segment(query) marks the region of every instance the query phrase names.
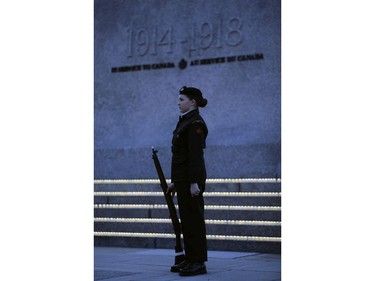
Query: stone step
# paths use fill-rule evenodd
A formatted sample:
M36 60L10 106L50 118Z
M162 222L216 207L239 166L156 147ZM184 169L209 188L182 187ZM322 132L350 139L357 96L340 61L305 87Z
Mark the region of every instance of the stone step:
M243 205L266 206L281 206L281 194L278 192L204 192L204 202L208 205ZM162 192L94 192L94 203L97 204L165 204L165 199ZM178 198L173 198L176 203Z
M281 180L257 179L246 179L216 180L212 179L207 181L206 190L204 195L205 205L205 214L208 244L209 250L238 251L246 251L266 253L281 253ZM96 180L94 187L94 243L98 246L115 246L157 248L173 248L175 239L167 205L158 180ZM174 201L178 211L177 199L175 196Z
M207 236L207 246L208 250L219 251L255 252L260 253L264 253L281 254L281 244L279 238L275 241L263 239L257 239L258 237L253 238L243 237L215 237ZM153 248L174 249L175 243L175 237L171 235L164 237L158 237L151 233L149 237L142 237L138 234L130 233L130 236L125 236L121 233L112 234L110 233L95 233L94 246L115 247L146 248ZM183 242L183 236L182 238L182 244ZM222 239L226 238L226 240Z
M281 221L281 208L273 206L238 206L237 208L234 206L219 206L205 205L205 219L212 219L235 220L249 220L272 221ZM134 205L130 204L116 205L97 204L94 209L94 217L133 218L169 218L169 212L166 205ZM175 209L179 209L177 205Z
M206 220L206 230L208 235L233 235L252 236L275 237L281 237L281 228L279 224L274 222L263 222L240 221ZM154 233L152 232L161 233L174 233L172 223L170 219L160 220L125 220L108 218L108 220L104 219L95 220L94 225L94 231L99 232L131 232Z
M268 179L208 179L206 183L206 191L209 192L281 192L281 184L280 180ZM141 192L152 191L154 192L161 191L160 182L156 179L147 179L143 180L94 180L94 191L120 191L124 192L129 191L137 191ZM171 183L169 179L166 179L167 183Z

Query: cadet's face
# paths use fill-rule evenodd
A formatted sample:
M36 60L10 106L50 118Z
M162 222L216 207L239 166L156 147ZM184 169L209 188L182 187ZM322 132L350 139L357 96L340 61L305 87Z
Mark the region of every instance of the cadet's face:
M184 113L188 111L192 108L193 104L193 100L191 100L185 95L181 95L183 94L179 95L179 100L178 105L181 113Z

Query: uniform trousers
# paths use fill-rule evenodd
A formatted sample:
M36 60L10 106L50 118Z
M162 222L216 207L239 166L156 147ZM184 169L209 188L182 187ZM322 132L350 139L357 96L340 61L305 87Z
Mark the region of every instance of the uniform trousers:
M175 187L176 187L179 211L181 221L184 245L185 253L185 259L190 262L203 262L207 261L207 250L206 229L204 217L204 204L203 193L205 189L205 181L198 183L198 184L201 191L199 195L192 197L190 191L190 182L175 182Z

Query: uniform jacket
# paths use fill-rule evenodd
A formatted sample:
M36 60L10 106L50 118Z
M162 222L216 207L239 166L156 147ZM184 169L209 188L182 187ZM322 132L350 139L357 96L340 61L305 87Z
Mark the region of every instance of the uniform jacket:
M207 127L203 119L200 115L198 109L195 109L182 116L179 121L173 133L172 144L172 154L171 177L172 182L185 181L192 183L196 183L206 179L206 171L204 157L204 149L206 146L206 139L208 132Z

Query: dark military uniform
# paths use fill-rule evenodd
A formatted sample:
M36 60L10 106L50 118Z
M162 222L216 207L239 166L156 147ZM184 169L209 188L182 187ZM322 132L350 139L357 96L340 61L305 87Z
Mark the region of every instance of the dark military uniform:
M176 189L185 248L185 257L188 262L203 262L207 261L207 253L206 230L204 218L204 206L203 193L205 189L206 172L203 149L205 148L208 131L206 124L200 115L198 109L195 109L182 116L179 121L173 134L172 145L172 160L171 179L174 184ZM198 183L199 187L201 191L199 195L192 197L190 191L190 183Z

